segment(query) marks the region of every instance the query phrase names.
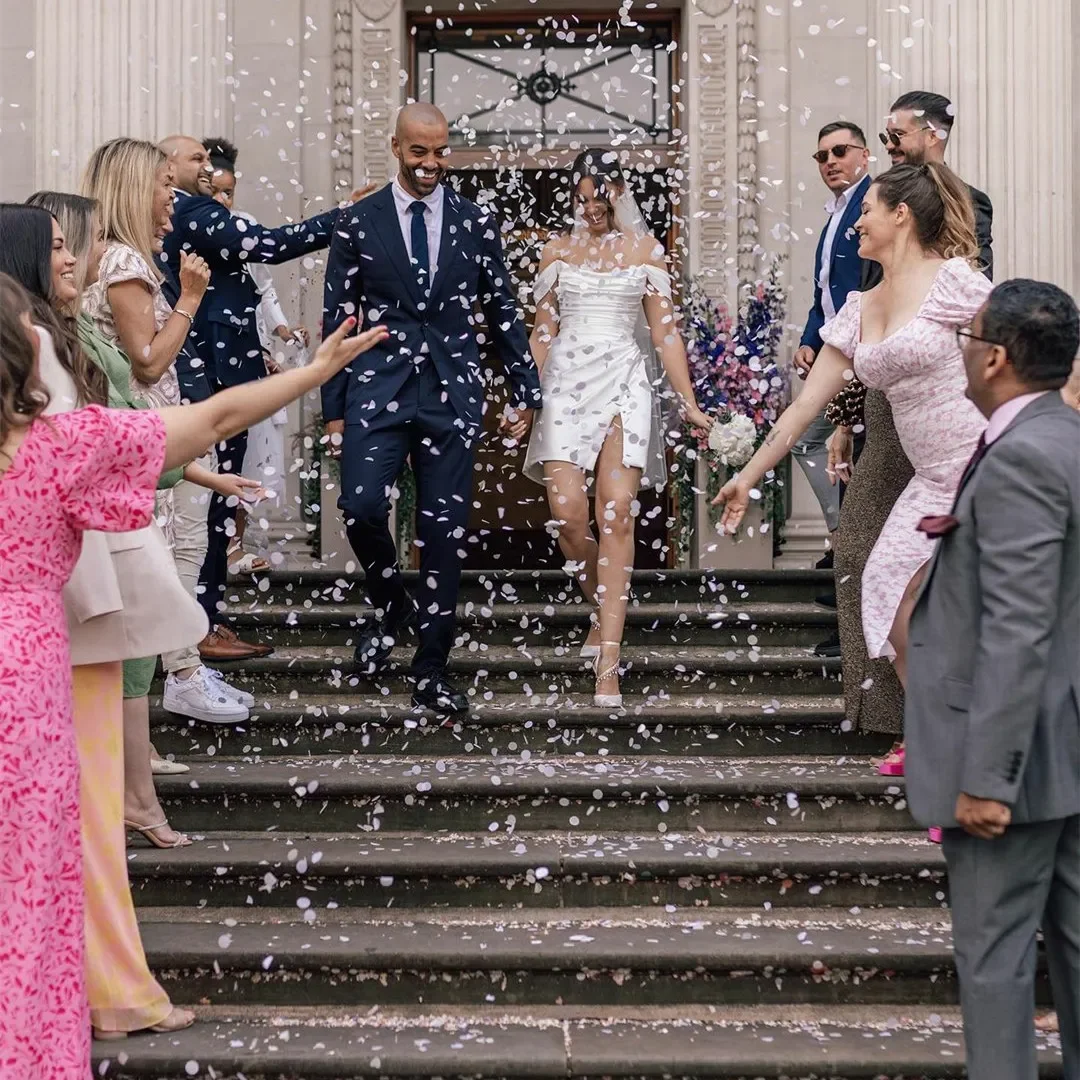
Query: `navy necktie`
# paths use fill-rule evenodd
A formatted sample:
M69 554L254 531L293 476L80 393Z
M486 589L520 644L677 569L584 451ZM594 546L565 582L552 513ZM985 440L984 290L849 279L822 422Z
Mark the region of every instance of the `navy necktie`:
M413 215L411 225L411 240L412 256L421 292L426 293L429 287L430 267L430 261L427 232L425 217L426 204L419 200L411 203L408 210Z

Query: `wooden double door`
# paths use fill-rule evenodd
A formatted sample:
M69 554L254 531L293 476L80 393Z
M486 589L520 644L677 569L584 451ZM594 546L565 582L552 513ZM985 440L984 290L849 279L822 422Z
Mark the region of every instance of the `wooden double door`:
M551 517L544 488L523 475L525 448L507 449L497 434L497 423L507 399L508 387L497 357L481 353L485 368L491 372L484 436L476 455L466 562L466 568L536 569L561 567L564 560L548 524ZM542 247L552 232L571 220L570 167L491 168L486 166L452 171L449 182L464 195L482 204L493 204L502 222L513 226L502 234L508 267L530 330L534 312L531 290ZM672 524L669 492L641 491L636 536L636 566L647 570L673 564L668 537ZM667 185L673 180L666 168L630 173L630 182L650 228L666 247L672 242L672 210Z

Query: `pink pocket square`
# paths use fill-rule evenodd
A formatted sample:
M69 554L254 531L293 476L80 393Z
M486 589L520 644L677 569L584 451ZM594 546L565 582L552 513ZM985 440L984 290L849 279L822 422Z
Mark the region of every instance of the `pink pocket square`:
M954 531L959 525L958 519L950 514L945 515L930 515L922 517L915 528L929 538L934 539L940 538Z

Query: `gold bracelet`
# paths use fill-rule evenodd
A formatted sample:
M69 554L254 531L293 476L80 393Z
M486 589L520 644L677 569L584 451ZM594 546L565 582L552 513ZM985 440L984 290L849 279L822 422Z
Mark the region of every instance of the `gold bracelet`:
M194 316L186 311L177 307L173 309L173 313L179 314L186 318L189 322L193 326Z

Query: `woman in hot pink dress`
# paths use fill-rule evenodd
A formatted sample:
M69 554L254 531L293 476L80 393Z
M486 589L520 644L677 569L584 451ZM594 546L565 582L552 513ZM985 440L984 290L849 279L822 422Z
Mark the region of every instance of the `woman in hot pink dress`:
M356 320L350 320L324 343L310 366L223 393L202 404L160 412L88 408L41 419L47 398L36 375L38 340L29 318L30 298L12 279L0 273L0 992L0 1077L22 1080L88 1080L90 1024L83 982L83 890L78 797L79 770L72 716L70 659L61 589L77 561L84 529L119 532L145 527L151 520L157 481L163 470L198 456L210 445L270 415L301 394L315 388L386 333L382 326L345 341Z
M862 621L869 657L892 657L900 680L904 682L908 622L921 575L934 543L915 528L924 515L949 514L963 472L987 421L965 397L966 378L955 330L968 325L989 294L992 286L973 265L978 253L972 205L964 184L943 164L900 165L876 178L868 190L856 228L860 235L859 256L882 264L883 282L866 293L852 292L843 308L821 331L825 344L798 399L787 409L748 465L721 490L716 502L727 502L723 523L736 528L748 504L751 492L788 452L816 414L842 389L852 370L867 387L884 391L892 408L897 434L916 473L896 502L865 567L862 583ZM892 774L902 774L902 750L893 755Z

